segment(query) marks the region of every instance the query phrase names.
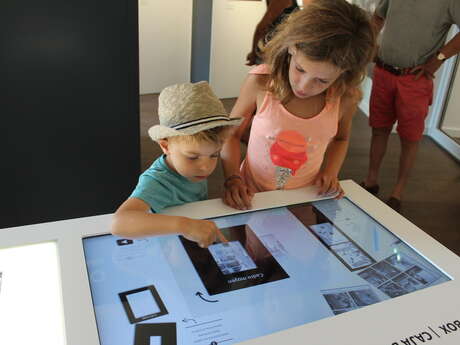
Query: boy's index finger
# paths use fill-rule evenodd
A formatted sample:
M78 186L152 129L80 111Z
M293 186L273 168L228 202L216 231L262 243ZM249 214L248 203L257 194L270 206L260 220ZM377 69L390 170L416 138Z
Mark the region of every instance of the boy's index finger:
M221 229L217 229L217 235L219 242L224 243L228 243L228 241L224 235L220 230Z

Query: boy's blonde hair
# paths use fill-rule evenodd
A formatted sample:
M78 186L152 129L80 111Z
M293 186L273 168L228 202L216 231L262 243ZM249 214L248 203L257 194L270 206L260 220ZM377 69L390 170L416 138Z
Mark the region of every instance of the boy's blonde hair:
M332 85L333 96L340 96L350 89L358 87L365 75L367 65L373 57L375 46L375 36L369 15L357 6L350 4L344 0L312 0L303 9L291 14L285 22L280 25L274 37L263 50L265 60L271 67L269 90L285 104L293 95L289 81L289 67L291 56L288 51L289 47L294 47L308 58L314 61L326 61L345 71Z
M182 143L200 143L204 142L211 143L219 145L219 146L223 144L225 140L229 135L233 127L231 126L220 126L209 129L190 135L179 135L166 138L169 141L177 142Z

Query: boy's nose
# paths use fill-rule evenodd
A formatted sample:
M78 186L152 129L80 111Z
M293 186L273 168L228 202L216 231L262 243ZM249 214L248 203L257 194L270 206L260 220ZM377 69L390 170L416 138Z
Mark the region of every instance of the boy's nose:
M202 163L200 166L200 170L205 172L209 170L210 168L210 164L208 163Z

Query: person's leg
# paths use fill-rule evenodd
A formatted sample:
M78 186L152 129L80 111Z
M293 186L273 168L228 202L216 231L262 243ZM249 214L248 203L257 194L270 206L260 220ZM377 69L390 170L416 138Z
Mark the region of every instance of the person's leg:
M423 135L425 119L428 113L429 105L431 104L433 91L433 81L423 77L417 80L415 80L413 75L408 75L398 79L398 92L396 98L396 105L398 117L398 126L397 130L401 141L401 152L397 182L392 191L390 199L393 199L392 203L398 207L394 209L399 210L401 205L400 201L404 190L408 182L410 173L414 165L418 149L419 143Z
M396 118L396 114L394 106L395 86L395 76L388 72L376 66L373 75L373 81L370 100L370 109L369 124L372 128L372 135L370 148L368 173L366 178L362 185L370 192L374 194L378 194L378 179L380 167L386 151L389 136Z
M399 170L398 175L397 182L391 194L391 197L401 200L401 197L404 189L407 184L408 179L416 158L416 153L417 155L419 141L413 141L405 139L401 137L401 152L399 166Z
M364 182L364 187L370 187L374 186L378 184L379 171L381 166L382 161L386 152L388 140L392 127L386 127L382 128L372 128L372 136L370 148L369 161L369 167L368 174Z

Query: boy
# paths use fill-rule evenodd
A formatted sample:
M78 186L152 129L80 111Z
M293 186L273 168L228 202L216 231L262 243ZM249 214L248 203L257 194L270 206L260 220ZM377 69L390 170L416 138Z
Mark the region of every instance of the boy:
M212 221L191 219L186 217L157 214L164 208L195 201L207 199L207 178L215 169L223 143L231 127L239 124L241 119L230 119L219 99L215 96L207 82L199 82L194 84L188 83L169 86L160 93L158 109L160 124L150 128L148 132L151 138L159 144L164 154L160 157L140 176L138 184L132 194L115 212L112 225L112 234L129 238L176 233L196 242L202 247L207 247L217 239L226 240Z

